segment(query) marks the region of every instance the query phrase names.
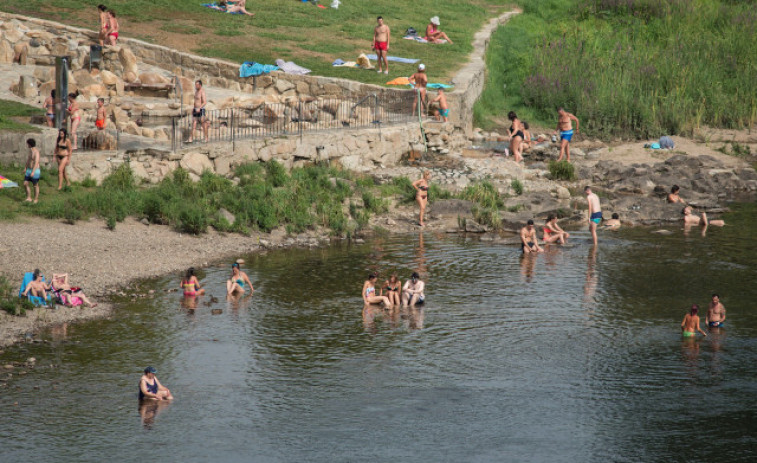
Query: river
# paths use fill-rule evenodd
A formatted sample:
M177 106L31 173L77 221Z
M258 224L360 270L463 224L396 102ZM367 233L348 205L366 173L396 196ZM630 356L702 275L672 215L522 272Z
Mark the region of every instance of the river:
M757 362L757 274L757 252L752 225L757 217L757 206L742 205L726 217L728 227L685 233L675 225L666 236L641 228L601 232L598 250L589 245L586 229L577 231L568 245L531 258L522 258L519 248L468 238L432 234L377 237L366 243L312 250L293 249L246 257L245 268L258 290L253 297L232 303L222 298L229 265L202 269L200 277L217 302L203 296L194 311L183 308L180 294L161 291L178 285L178 275L144 283L144 289L156 289L157 297L121 305L114 318L57 328L41 335L48 342L15 346L0 356L0 364L36 357L38 366L23 376L15 375L0 392L0 462L29 460L66 462L135 461L188 462L354 462L358 461L521 462L755 461L757 457L757 384L753 367ZM416 269L426 276L428 301L424 308L364 320L359 292L366 274L373 269L406 277ZM728 314L726 327L704 339L682 342L679 326L689 304L706 306L712 292L719 292ZM177 395L174 402L140 409L135 395L142 368L155 365L159 379Z

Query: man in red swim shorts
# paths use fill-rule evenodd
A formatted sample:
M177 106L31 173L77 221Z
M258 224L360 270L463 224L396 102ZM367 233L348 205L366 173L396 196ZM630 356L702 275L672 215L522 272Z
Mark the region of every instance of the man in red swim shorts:
M106 122L106 110L104 106L104 98L98 98L97 103L97 111L95 125L98 130L104 130Z
M374 30L373 45L373 49L376 51L378 64L378 73L382 73L382 63L383 61L384 74L388 74L389 70L387 58L388 46L390 38L390 29L383 21L383 17L379 16L377 18L377 25Z

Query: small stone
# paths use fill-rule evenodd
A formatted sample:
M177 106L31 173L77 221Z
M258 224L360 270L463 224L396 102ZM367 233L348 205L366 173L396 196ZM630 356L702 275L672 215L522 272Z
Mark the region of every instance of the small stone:
M11 364L6 364L5 366L4 364L4 369L9 370L15 369L13 368L15 367Z
M27 363L34 363L36 362L36 358L34 357L30 357L27 359Z

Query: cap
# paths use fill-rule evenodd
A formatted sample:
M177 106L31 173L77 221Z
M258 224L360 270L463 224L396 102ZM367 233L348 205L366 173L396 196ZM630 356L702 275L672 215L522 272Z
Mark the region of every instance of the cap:
M438 16L435 16L430 19L430 21L431 23L438 26L440 25L440 21Z
M420 65L419 63L418 70L425 70L425 65L421 63Z
M146 373L153 373L153 374L157 373L157 371L154 367L150 366L149 366L144 369L145 374Z

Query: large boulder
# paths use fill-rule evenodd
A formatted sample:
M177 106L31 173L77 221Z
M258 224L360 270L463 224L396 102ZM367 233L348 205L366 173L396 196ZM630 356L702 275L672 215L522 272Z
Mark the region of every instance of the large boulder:
M0 64L9 64L13 62L14 52L13 48L10 43L4 40L0 40Z
M109 71L105 70L103 70L100 74L101 79L103 84L107 86L111 86L116 85L118 81L118 77L113 73Z
M185 155L180 162L180 166L184 169L196 175L201 175L204 170L214 171L214 164L207 156L201 153L193 152Z
M22 65L27 65L28 48L28 44L25 42L20 42L15 44L13 49L14 51L13 62L17 62Z
M133 83L137 81L138 77L136 73L132 71L125 71L123 74L123 81L129 83Z
M118 53L118 57L121 64L123 68L124 74L131 72L135 76L139 74L138 70L136 57L131 50L125 47L121 47Z
M139 81L144 85L162 85L169 84L170 80L163 76L156 73L143 73L139 75Z
M104 131L97 130L90 133L85 137L83 143L86 148L100 150L115 150L117 146L115 138Z
M17 86L14 92L19 96L23 98L29 98L36 97L39 91L36 78L32 75L21 75Z

